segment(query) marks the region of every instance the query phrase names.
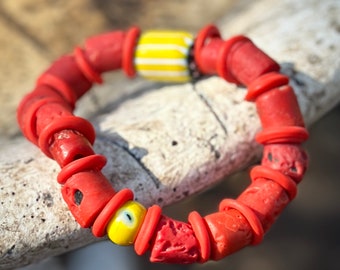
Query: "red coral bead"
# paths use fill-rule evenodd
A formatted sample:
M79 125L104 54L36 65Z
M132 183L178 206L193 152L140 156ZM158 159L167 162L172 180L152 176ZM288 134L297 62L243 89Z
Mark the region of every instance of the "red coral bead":
M269 144L264 146L263 155L261 164L266 167L279 171L284 174L289 176L294 179L297 183L301 181L306 170L308 165L308 157L304 149L300 145L296 144Z
M184 264L193 263L199 260L200 256L199 251L199 244L190 225L183 222L177 221L172 219L165 216L162 216L160 220L156 229L152 247L150 261L154 262L175 263L180 264Z

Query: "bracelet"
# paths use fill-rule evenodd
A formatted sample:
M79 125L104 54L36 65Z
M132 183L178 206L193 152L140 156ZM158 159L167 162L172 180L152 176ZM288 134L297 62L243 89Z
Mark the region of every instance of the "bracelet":
M224 40L215 25L207 25L194 37L189 33L182 31L148 31L141 33L139 28L133 27L126 31L115 31L92 37L86 40L84 48L76 47L73 53L59 57L38 79L34 90L24 97L17 110L17 117L20 128L27 139L38 146L44 154L56 161L62 168L56 180L62 185L62 195L72 214L82 228L90 228L96 237L108 236L111 241L119 245L133 245L137 254L141 255L150 250L152 262L182 263L205 262L209 260L218 260L249 245L259 244L270 227L282 211L297 194L297 185L302 179L307 167L308 159L301 145L308 137L296 97L287 76L280 74L280 66L246 37L241 35ZM203 217L195 210L188 215L188 223L174 220L162 214L161 208L156 205L146 208L133 199L133 192L127 188L116 192L100 170L106 165L106 158L95 153L92 147L95 139L95 132L91 123L72 114L76 101L89 90L94 83L103 83L102 73L122 68L128 77L139 75L151 80L182 83L196 80L206 75L217 75L229 82L248 87L245 100L255 102L262 125L262 129L256 136L256 141L264 146L261 164L252 168L250 174L252 182L236 199L225 199L220 202L218 211Z

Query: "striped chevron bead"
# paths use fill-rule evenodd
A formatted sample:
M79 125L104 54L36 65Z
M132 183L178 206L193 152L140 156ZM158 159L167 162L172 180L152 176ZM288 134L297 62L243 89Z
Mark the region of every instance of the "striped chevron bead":
M134 64L138 74L150 80L181 82L186 82L191 80L191 74L189 66L189 56L194 40L193 36L189 33L182 31L164 31L156 30L154 31L149 31L142 34L138 41L135 53Z

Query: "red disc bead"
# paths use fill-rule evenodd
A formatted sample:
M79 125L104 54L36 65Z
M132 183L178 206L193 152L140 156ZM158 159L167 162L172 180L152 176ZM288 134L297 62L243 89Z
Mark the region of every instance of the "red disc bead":
M133 192L129 189L123 189L114 195L110 201L108 202L104 208L99 214L95 220L92 227L92 232L94 236L99 237L103 237L106 233L106 228L111 219L119 208L125 204L127 202L133 199Z
M204 219L200 216L198 212L194 211L189 214L188 219L189 222L192 227L193 230L196 238L199 244L200 255L199 262L203 263L209 260L210 256L211 247L210 246L210 239L206 224Z
M59 184L65 184L68 179L74 174L78 173L78 172L95 170L96 171L100 171L105 165L107 161L105 156L100 155L96 154L78 159L68 164L64 167L62 169L58 175L57 180Z
M141 227L138 233L134 244L134 248L137 254L140 255L144 254L150 247L152 238L153 238L155 232L161 217L162 210L158 205L154 205L149 208L148 209Z
M223 42L219 31L216 26L212 25L208 25L199 31L195 40L194 47L194 58L196 63L199 70L202 74L215 74L218 72L216 71L217 67L216 66L218 57L218 53Z
M133 77L136 75L136 71L134 65L134 54L138 39L141 31L138 27L132 27L127 33L123 44L122 59L122 67L125 73L128 77Z
M98 171L85 171L74 174L70 177L62 188L62 195L70 210L74 217L80 225L81 227L86 228L91 227L93 223L98 215L114 195L115 191L102 173Z
M306 129L302 127L292 126L285 126L283 127L276 127L268 128L257 133L255 138L257 142L261 144L284 143L292 144L297 143L301 143L308 139L309 134L307 130Z
M245 100L250 101L255 101L257 97L264 93L273 89L276 88L286 85L289 83L289 78L286 76L277 72L271 72L263 75L259 77L249 84L247 93L245 97Z

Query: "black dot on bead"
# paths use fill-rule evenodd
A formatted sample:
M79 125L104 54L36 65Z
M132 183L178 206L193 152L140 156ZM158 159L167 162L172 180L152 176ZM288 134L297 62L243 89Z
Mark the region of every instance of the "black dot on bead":
M293 166L289 169L293 172L297 172L297 168L294 166Z
M76 205L80 205L83 198L83 194L80 190L76 190L74 194L74 201Z
M273 157L271 152L269 152L267 156L268 159L271 163L273 161Z
M128 213L126 213L126 216L131 223L132 220L132 216Z
M171 146L175 146L179 143L177 141L173 140L171 144L173 145Z

